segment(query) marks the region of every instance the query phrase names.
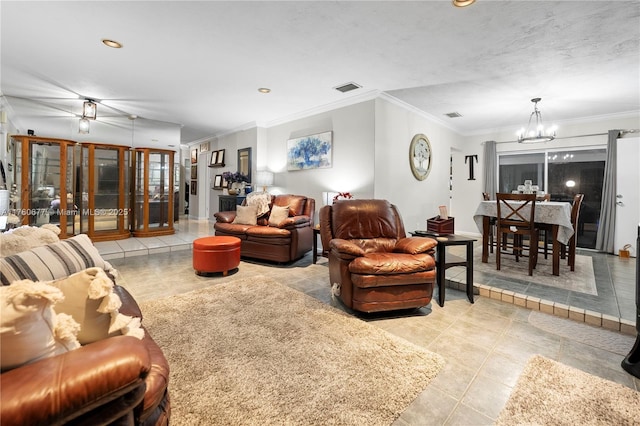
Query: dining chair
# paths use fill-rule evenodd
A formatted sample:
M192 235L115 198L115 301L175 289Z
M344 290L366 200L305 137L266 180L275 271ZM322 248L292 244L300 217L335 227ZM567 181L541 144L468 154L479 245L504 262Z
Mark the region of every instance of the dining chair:
M568 262L571 271L575 271L575 266L576 248L577 242L578 222L579 214L582 202L584 198L584 194L575 194L574 198L571 211L571 221L574 232L568 242L567 246L561 244L561 253L567 252ZM568 245L568 251L565 249Z
M575 270L576 237L578 230L578 217L584 194L576 194L573 200L571 212L571 221L574 233L573 234L567 245L560 243L560 253L561 259L567 258L567 264L569 265L571 272ZM553 241L550 241L550 237L552 230L552 224L539 223L538 226L542 235L541 239L543 243L542 251L546 260L547 258L549 249L552 245Z
M552 224L539 223L538 225L541 235L542 235L541 240L543 241L543 245L542 249L544 254L544 258L547 259L548 258L549 238L550 234L552 231ZM537 195L537 202L546 202L550 201L551 194L547 193L543 195Z
M497 241L501 241L503 237L512 234L513 236L513 252L517 263L520 257L525 257L524 252L527 248L529 261L528 264L528 275L532 275L537 263L539 234L539 230L535 222L535 216L536 194L518 194L496 193L497 211ZM502 248L496 249L496 269L500 271ZM529 247L525 246L524 240L524 236L528 236L529 242Z
M489 241L490 253L494 253L494 236L496 228L496 222L497 224L496 218L492 217L490 218L489 227L490 227L489 232ZM491 201L491 197L490 197L489 193L485 192L482 193L483 197L483 201Z

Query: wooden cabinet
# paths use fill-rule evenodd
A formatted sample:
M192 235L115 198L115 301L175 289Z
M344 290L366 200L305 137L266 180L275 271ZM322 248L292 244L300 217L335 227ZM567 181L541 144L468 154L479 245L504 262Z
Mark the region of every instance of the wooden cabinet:
M61 228L60 238L65 238L75 234L77 209L73 202L74 162L74 149L76 142L69 140L32 136L14 135L10 137L13 145L14 182L17 190L17 200L12 203L11 208L15 214L19 216L23 225L31 225L38 226L48 223L56 224Z
M236 206L242 204L246 197L245 196L225 195L221 195L219 198L219 211L236 211Z
M134 236L139 237L162 235L169 235L175 233L174 224L176 194L174 178L174 151L148 148L137 148L132 150L132 175L131 184L132 232Z
M130 237L130 211L129 207L130 197L129 172L130 156L129 147L105 144L82 143L78 151L80 172L77 177L79 190L75 197L75 205L80 206L80 232L85 233L94 241L101 241L123 239Z

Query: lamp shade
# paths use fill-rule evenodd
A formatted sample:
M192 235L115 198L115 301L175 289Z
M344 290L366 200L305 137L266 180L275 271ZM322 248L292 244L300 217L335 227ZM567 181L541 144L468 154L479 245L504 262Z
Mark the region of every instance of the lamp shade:
M274 173L270 171L266 170L261 170L263 171L257 171L256 182L257 185L263 187L263 192L266 192L266 187L268 186L272 186L274 183Z

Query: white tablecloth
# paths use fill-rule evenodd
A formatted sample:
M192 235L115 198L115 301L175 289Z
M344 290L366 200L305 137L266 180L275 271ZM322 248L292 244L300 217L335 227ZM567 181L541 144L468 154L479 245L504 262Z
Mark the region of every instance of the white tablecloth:
M555 224L559 225L557 238L559 242L566 245L573 234L573 227L571 221L571 204L567 202L536 202L535 209L535 222L540 223ZM497 217L497 201L482 201L479 205L474 215L474 220L479 230L483 232L483 216Z

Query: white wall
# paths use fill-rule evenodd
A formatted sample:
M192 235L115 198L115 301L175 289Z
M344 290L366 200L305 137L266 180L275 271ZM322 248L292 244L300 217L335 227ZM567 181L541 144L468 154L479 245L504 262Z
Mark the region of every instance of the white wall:
M473 219L473 214L482 198L483 186L483 169L484 159L482 142L490 140L499 142L496 146L498 153L545 149L557 149L596 146L607 146L607 135L580 137L573 136L606 133L612 129L638 129L640 125L640 119L636 113L625 116L558 123L558 139L551 142L540 144L520 144L516 142L500 143L506 141L514 141L516 128L512 131L498 131L461 138L460 143L457 147L460 151L453 154L453 188L452 209L456 218L456 232L481 235ZM469 181L467 167L464 163L464 156L478 154L478 163L476 169L476 180Z
M375 136L374 131L374 101L364 102L267 128L265 148L258 151L266 156L257 158L257 163L275 173L275 185L267 190L276 195L282 193L303 194L316 200L316 215L322 204L322 192L350 192L357 198L362 199L374 197ZM328 131L333 131L332 168L287 171L287 141L290 139Z
M375 198L388 200L397 206L403 218L404 224L407 232L419 229L426 229L426 219L439 215L438 206L443 205L449 206L449 160L452 146L461 138L449 129L388 100L378 98L376 102L375 169ZM426 179L422 181L416 180L411 171L409 161L409 148L412 138L419 133L424 134L430 142L432 150L432 168ZM455 217L457 230L456 211L450 211L450 216Z
M358 199L376 198L388 200L397 205L403 219L407 231L426 228L426 219L437 215L439 205L449 205L449 157L454 143L459 143L460 136L446 128L402 106L384 99L378 98L267 128L257 128L252 137L256 137L253 159L254 169L267 169L275 173L275 184L267 190L273 194L289 193L306 195L316 200L316 215L322 205L322 192L350 192ZM332 168L291 171L286 170L287 140L294 138L328 131L333 131ZM411 172L409 161L409 144L416 133L423 133L429 138L433 152L433 164L429 176L423 181L416 180ZM234 133L218 140L216 149L225 148L235 156L234 146L241 147L238 143L239 133ZM211 215L217 210L217 196L211 205ZM232 168L228 161L225 169L235 171L235 157Z
M208 193L208 202L207 209L199 209L199 218L203 219L207 218L212 221L215 221L214 215L219 209L219 196L223 194L223 190L214 190L213 187L215 175L221 174L226 171L237 172L237 153L239 149L250 147L252 150L252 178L255 182L256 172L256 156L258 135L261 131L257 127L253 127L219 137L210 141L210 151L225 149L224 167L208 167L208 161L203 168L205 174L202 181L205 184L200 186L203 194ZM199 196L201 204L204 199L204 195ZM211 152L208 152L207 160L210 161Z
M322 192L350 192L358 199L372 198L387 199L398 206L407 231L426 228L426 218L437 216L440 204L449 206L450 215L455 217L455 232L480 236L473 218L483 190L483 141L513 141L515 136L512 130L493 131L471 136L462 136L431 119L387 98L379 98L266 128L254 128L224 136L213 142L211 149L226 149L226 168L209 170L210 187L214 175L226 170L235 171L237 149L249 146L253 147L253 171L267 169L275 173L275 185L267 190L272 193L303 194L316 199L316 215L322 204ZM606 132L610 129L637 129L640 125L637 114L624 117L586 120L582 122L559 123L558 139L544 145L549 148L561 148L606 145L607 136L576 137L572 136ZM287 140L326 131L333 131L333 164L331 168L295 171L286 171ZM424 133L431 143L433 160L431 172L424 181L415 180L410 170L408 149L412 138L417 133ZM514 142L497 144L498 153L539 149L539 145L521 145ZM219 191L213 191L210 203L209 219L217 211ZM464 157L477 155L478 159L474 166L474 180L469 180L469 166ZM450 158L452 159L453 191L449 192L449 172Z

